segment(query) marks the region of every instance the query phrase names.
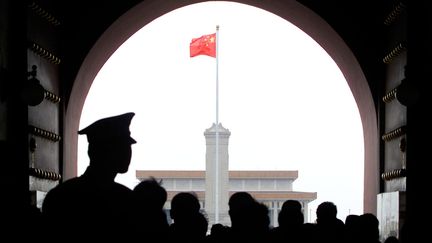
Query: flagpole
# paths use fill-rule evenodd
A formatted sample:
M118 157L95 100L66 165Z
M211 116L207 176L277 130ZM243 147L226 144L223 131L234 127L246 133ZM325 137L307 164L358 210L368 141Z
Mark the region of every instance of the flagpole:
M219 170L219 166L218 168L219 162L219 128L218 130L219 124L219 116L218 118L219 108L218 100L219 92L218 71L218 52L219 46L218 48L219 36L219 25L217 25L216 28L216 147L215 170L216 175L215 184L215 223L219 223Z

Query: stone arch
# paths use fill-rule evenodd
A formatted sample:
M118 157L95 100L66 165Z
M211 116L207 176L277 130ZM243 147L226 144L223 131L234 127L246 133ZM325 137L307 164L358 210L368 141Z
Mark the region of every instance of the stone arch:
M314 12L297 2L280 0L270 1L248 0L238 0L233 2L243 3L263 9L275 14L295 25L306 33L324 48L341 70L349 86L358 106L363 127L364 145L364 212L376 213L376 196L379 191L379 158L378 153L379 147L376 111L371 92L363 72L353 53L339 35L320 17ZM123 15L108 28L98 40L88 54L83 62L74 82L65 115L64 146L64 161L63 174L66 179L77 175L77 159L78 137L76 132L79 128L79 122L84 103L92 83L98 72L111 55L131 36L145 25L164 14L181 7L194 3L204 2L206 1L191 1L187 0L167 1L149 0L138 4Z

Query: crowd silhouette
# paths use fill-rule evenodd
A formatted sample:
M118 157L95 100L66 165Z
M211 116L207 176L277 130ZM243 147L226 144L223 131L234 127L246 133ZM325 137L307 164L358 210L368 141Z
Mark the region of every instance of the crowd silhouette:
M379 237L379 221L374 214L348 215L344 221L337 218L337 206L331 201L322 202L316 209L316 223L305 223L302 205L298 200L288 200L284 202L278 215L278 227L270 227L269 210L266 205L258 201L249 192L236 192L230 196L228 204L231 225L216 224L210 225L197 197L193 192L180 192L172 197L169 214L173 222L169 223L164 208L168 196L162 182L152 177L140 182L132 190L114 181L117 174L127 172L132 154L131 145L137 142L130 135L129 126L135 113L127 113L99 120L77 133L86 135L89 143L88 152L90 163L83 175L67 180L49 191L44 200L41 211L37 217L51 233L53 240L63 239L71 242L93 240L99 241L112 240L147 242L264 242L279 243L284 242L301 243L340 243L345 242L360 243L381 243ZM397 243L402 241L391 235L385 242Z

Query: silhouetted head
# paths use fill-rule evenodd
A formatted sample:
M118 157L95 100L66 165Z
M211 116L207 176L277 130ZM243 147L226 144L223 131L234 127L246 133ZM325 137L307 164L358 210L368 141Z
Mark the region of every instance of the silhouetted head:
M162 209L167 199L167 192L163 186L162 188L161 182L158 181L153 177L142 181L134 187L133 191L135 196L140 204L144 204L144 206L149 206L153 209Z
M345 220L345 229L348 239L354 241L358 241L359 238L362 233L362 229L360 223L360 217L359 215L351 214L347 216Z
M199 213L200 207L199 201L196 195L192 193L188 192L180 192L174 196L171 202L171 206L170 213L172 219L176 222L183 220L192 215Z
M337 215L337 209L336 205L332 202L327 201L318 205L316 212L317 220L318 224L321 220L321 222L327 222L335 220Z
M286 200L283 204L281 210L288 211L288 212L295 211L300 211L302 210L302 206L300 202L296 200Z
M256 216L255 218L256 223L256 227L255 229L262 232L268 230L270 225L269 210L268 208L264 203L258 202L256 204L256 209L254 212Z
M247 227L251 223L251 219L256 211L257 207L257 202L252 196L252 195L246 192L237 192L232 194L228 201L229 207L229 215L231 220L232 228L240 228Z
M359 223L359 217L360 217L359 215L351 214L349 215L347 215L345 221L345 225L348 226L355 226L357 227Z
M362 237L363 237L368 240L378 240L379 238L379 221L377 217L374 214L370 213L365 213L361 215L360 215L359 219L361 230L362 228Z
M304 223L304 216L302 210L302 206L300 202L296 200L286 200L283 204L280 212L278 216L278 221L279 225L283 227L286 226L288 227L294 225L300 225Z
M230 211L231 210L239 210L243 207L255 203L255 199L252 196L252 195L247 192L235 192L235 193L231 195L228 202Z
M386 238L384 242L385 243L398 243L400 242L397 237L393 236L390 236Z
M225 236L229 230L230 229L226 226L220 223L216 223L211 226L211 230L210 235L215 238L220 239L221 239L221 237Z
M89 143L88 152L90 159L90 165L100 168L104 168L117 173L123 173L127 172L130 162L132 153L131 148L131 144L137 143L130 135L129 127L132 119L135 114L131 112L120 115L101 119L93 123L87 127L79 131L78 134L85 134Z

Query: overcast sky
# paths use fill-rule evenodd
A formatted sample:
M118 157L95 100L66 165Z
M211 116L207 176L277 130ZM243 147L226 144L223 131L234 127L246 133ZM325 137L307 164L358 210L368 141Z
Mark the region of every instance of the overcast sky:
M131 125L132 136L139 142L133 146L133 155L129 172L117 177L117 181L131 187L135 185L135 170L205 170L205 145L204 130L210 127L215 120L215 107L216 59L208 56L189 57L189 46L191 39L216 32L216 25L220 25L219 38L219 120L231 133L229 144L229 167L233 170L299 170L299 177L292 186L295 191L318 192L318 198L309 205L313 214L318 204L324 201L334 201L338 207L338 217L344 221L348 213L361 214L363 209L363 180L364 154L362 128L359 114L355 101L342 73L328 54L310 37L295 26L278 16L257 8L236 3L206 2L181 8L164 15L145 26L122 45L103 66L92 85L84 107L79 128L83 128L98 119L131 111L136 113ZM83 172L88 163L86 138L79 136L79 175Z

